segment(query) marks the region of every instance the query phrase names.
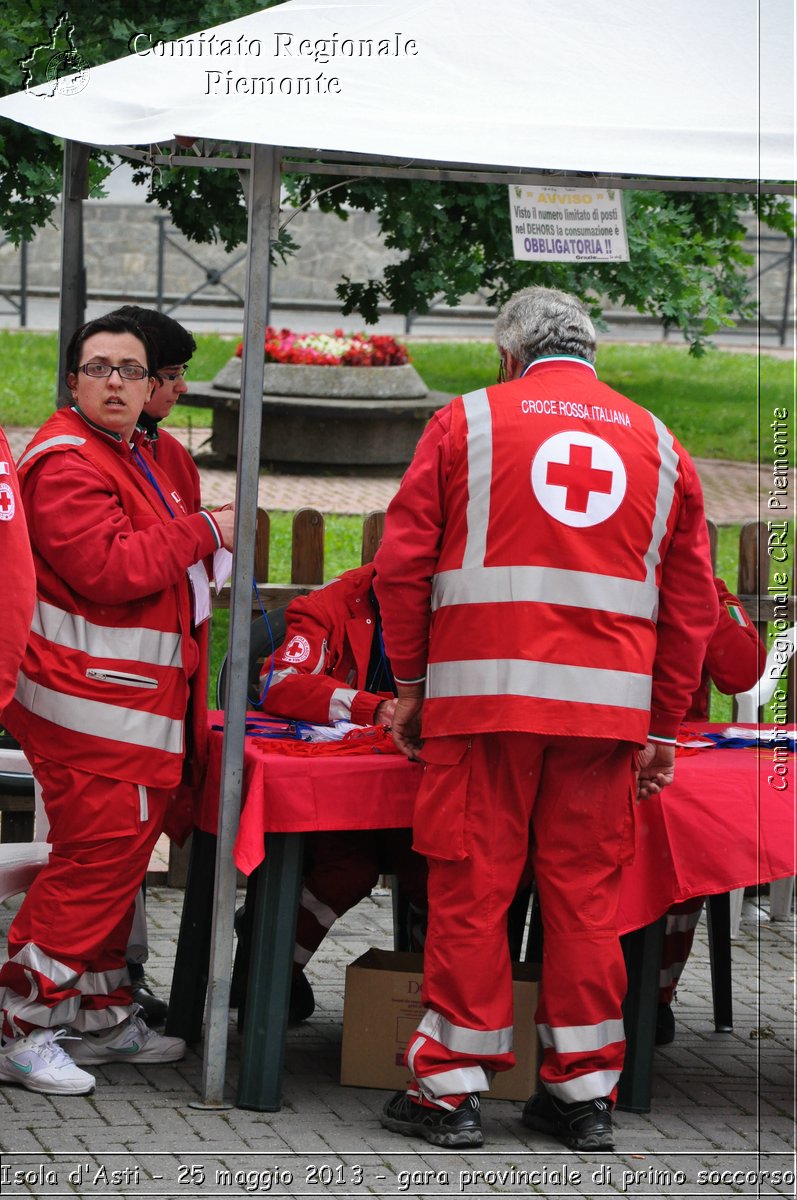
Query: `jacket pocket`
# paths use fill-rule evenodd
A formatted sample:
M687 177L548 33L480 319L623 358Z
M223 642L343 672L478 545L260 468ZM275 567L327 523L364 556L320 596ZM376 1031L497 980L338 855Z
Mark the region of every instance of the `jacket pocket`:
M468 789L471 765L470 740L467 736L428 738L423 745L422 755L425 765L424 774L416 800L413 824L413 848L419 853L431 858L446 861L460 861L468 857L465 841L465 825Z
M129 673L97 668L88 668L85 676L90 679L115 685L123 685L133 687L154 689L158 687L158 680L152 678Z

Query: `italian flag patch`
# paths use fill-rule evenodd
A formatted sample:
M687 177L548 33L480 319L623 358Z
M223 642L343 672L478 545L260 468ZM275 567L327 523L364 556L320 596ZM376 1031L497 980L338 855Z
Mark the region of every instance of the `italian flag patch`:
M735 622L741 626L746 626L749 622L745 611L739 604L726 601L726 608L730 616Z

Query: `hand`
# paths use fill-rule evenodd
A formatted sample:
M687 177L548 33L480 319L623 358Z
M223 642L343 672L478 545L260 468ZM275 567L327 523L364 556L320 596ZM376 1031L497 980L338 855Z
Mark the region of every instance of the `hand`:
M213 516L223 540L223 545L232 552L234 544L235 510L234 505L226 505L224 508L213 510Z
M393 739L399 750L412 761L419 761L419 752L422 747L423 743L420 737L423 697L405 696L395 701L395 707L392 719L391 728Z
M637 797L641 799L657 794L666 786L673 782L674 774L675 746L670 744L648 741L644 749L637 753Z
M397 703L396 697L391 699L383 701L377 706L374 716L374 724L391 727Z

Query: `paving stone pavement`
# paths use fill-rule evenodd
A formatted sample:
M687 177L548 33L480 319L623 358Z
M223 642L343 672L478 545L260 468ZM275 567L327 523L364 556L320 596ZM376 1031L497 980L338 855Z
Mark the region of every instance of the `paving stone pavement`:
M289 1031L281 1112L197 1109L202 1087L201 1045L191 1048L182 1064L137 1068L121 1064L96 1068L97 1088L92 1097L41 1097L11 1086L0 1086L0 1191L3 1196L221 1197L268 1193L296 1197L495 1195L697 1197L795 1195L794 924L768 922L765 909L747 901L739 939L733 943L735 1029L722 1035L713 1030L707 943L701 923L676 1006L677 1040L655 1052L653 1105L649 1114L616 1113L617 1153L577 1154L521 1126L520 1104L483 1098L484 1151L445 1151L382 1130L377 1117L388 1093L338 1085L345 966L371 945L391 946L392 920L389 894L377 891L336 924L307 969L318 1001L314 1017ZM167 996L180 918L183 892L154 886L147 897L152 939L149 975L159 993ZM226 1093L233 1101L241 1047L232 1014ZM0 946L4 942L17 900L0 905ZM778 1170L784 1183L768 1182Z

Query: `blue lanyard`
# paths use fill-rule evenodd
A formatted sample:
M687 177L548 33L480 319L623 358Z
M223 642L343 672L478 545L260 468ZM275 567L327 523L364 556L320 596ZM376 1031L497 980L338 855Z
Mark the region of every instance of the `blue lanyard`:
M146 477L154 488L172 518L175 518L175 513L164 496L145 459L138 447L133 447L132 453Z

